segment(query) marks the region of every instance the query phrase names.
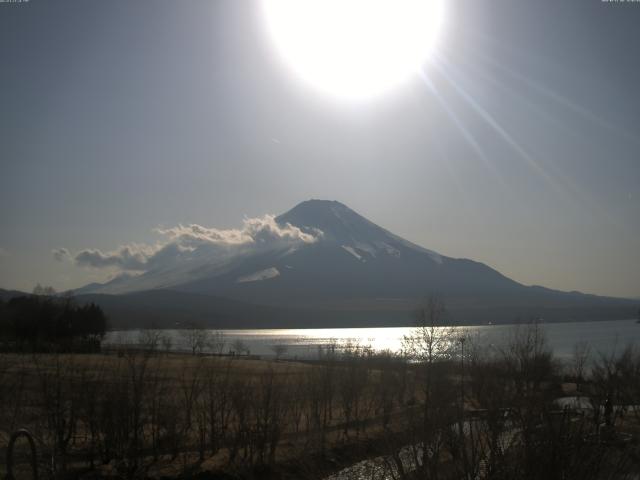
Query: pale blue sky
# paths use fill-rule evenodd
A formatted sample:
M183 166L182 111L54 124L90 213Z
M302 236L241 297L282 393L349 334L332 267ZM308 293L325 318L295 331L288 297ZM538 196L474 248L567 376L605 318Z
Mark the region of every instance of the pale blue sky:
M191 222L213 227L239 227L244 216L280 213L309 198L337 199L396 234L443 254L480 260L522 283L611 295L640 297L640 55L640 3L604 3L599 0L515 2L508 0L449 1L436 58L424 67L437 95L419 77L382 97L359 103L337 101L300 82L276 55L266 33L258 3L246 1L110 0L31 0L26 3L0 3L0 267L0 287L30 289L39 281L62 290L105 278L109 272L81 268L52 258L52 248L113 250L123 243L153 243L161 239L152 230Z

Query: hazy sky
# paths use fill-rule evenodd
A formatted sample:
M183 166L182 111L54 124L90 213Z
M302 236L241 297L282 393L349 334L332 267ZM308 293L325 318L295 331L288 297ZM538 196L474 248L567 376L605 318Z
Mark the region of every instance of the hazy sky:
M526 284L620 296L640 296L640 3L604 3L599 0L561 1L468 0L447 2L443 28L434 58L424 66L427 82L418 76L384 96L363 102L338 101L301 82L275 52L265 29L260 4L246 1L114 0L32 0L22 3L0 3L0 287L30 290L37 281L63 290L106 278L111 272L83 268L53 258L52 249L63 247L73 252L89 247L109 251L131 242L152 244L160 239L153 229L191 223L227 228L241 225L243 217L283 212L309 198L337 199L392 232L445 255L477 259Z

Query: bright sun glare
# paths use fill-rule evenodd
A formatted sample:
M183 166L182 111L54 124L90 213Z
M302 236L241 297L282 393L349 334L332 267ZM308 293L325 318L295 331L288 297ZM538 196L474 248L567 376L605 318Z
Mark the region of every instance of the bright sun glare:
M367 98L381 93L411 77L429 57L434 47L443 17L443 0L263 0L268 28L280 53L300 77L320 89L340 97L355 99Z

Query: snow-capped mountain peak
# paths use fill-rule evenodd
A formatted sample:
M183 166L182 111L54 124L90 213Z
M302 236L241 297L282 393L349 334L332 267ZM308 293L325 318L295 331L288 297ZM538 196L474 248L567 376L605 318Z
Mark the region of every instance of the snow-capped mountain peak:
M324 241L339 244L354 256L359 255L363 252L372 256L385 255L400 257L404 248L427 253L434 262L439 264L443 263L443 257L437 253L414 244L395 235L365 218L340 202L314 199L300 203L292 209L275 218L280 225L289 224L299 228L303 231L322 231Z
M435 291L489 289L496 285L511 285L515 283L486 266L473 261L453 259L416 245L379 226L337 201L311 200L301 203L280 216L266 216L260 220L245 219L245 229L224 231L193 226L170 230L179 243L162 247L158 252L173 256L159 268L151 260L147 270L121 281L89 286L81 292L120 294L145 290L164 289L223 296L264 303L291 304L310 298L375 297L422 296L427 289ZM231 238L235 242L219 243L218 238Z

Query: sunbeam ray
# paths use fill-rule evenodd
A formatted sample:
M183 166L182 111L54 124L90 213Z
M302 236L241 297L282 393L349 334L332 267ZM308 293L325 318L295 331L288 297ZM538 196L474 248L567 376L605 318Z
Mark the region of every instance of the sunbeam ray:
M553 170L552 175L544 168L507 132L505 128L460 85L461 82L454 79L454 68L441 56L434 58L434 64L439 72L451 85L455 90L490 127L513 149L517 152L530 168L542 178L556 193L571 198L571 194L580 202L590 206L586 210L594 220L597 217L606 219L610 225L621 228L619 224L613 220L614 216L584 192L576 183L562 175L552 167L547 167Z
M498 122L494 117L468 94L447 72L442 60L439 56L435 56L433 64L441 75L445 78L460 96L464 100L468 103L477 114L525 161L529 167L552 187L556 192L561 192L561 190L554 180L538 163Z
M483 163L491 172L502 186L506 185L503 177L487 156L478 142L470 131L462 122L452 109L445 102L433 83L427 76L424 71L420 71L420 77L435 98L439 105L456 127L468 144L483 162Z
M515 79L526 84L530 88L562 105L580 116L596 125L622 137L640 146L640 136L608 121L581 105L579 105L567 97L543 84L506 66L492 58L484 51L479 48L474 48L474 55L477 55L493 67L500 70ZM495 44L491 39L484 36L479 36L485 40ZM513 47L508 50L514 51ZM501 43L500 47L505 48Z

